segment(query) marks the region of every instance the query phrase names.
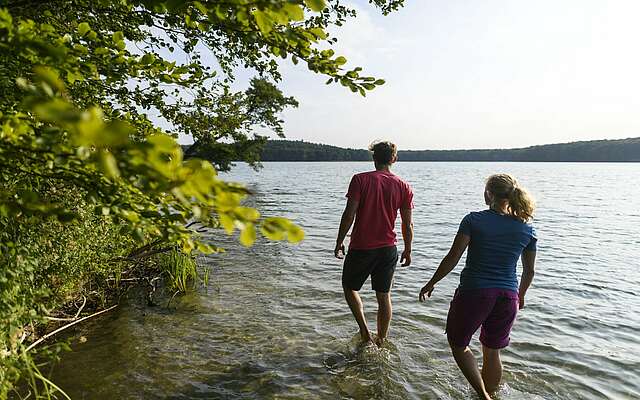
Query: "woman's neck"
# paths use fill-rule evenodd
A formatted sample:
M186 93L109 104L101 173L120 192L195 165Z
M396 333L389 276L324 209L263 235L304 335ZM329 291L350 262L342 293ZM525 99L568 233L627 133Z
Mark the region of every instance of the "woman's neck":
M508 205L509 204L504 203L502 204L492 204L490 207L490 209L500 214L506 215L509 214Z

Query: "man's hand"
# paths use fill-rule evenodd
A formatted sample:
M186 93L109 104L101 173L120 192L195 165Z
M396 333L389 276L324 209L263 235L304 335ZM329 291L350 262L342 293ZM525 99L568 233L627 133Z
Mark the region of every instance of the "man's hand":
M400 261L402 267L406 267L410 265L411 263L411 251L405 249L402 253Z
M431 295L434 289L434 285L430 282L428 282L421 290L419 296L419 300L423 303L426 299L426 297L431 297Z
M344 244L340 242L341 243L336 243L336 248L335 246L334 253L335 257L339 259L343 259L346 253L345 252L345 248ZM340 255L340 252L342 252L342 255Z
M525 306L525 300L524 296L520 296L519 299L519 308L520 310L524 308Z

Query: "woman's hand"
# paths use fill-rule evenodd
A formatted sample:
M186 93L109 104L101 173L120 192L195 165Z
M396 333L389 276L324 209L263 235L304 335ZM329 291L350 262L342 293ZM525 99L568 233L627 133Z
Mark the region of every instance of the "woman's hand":
M419 296L419 300L423 303L426 299L426 297L431 297L431 295L434 289L434 285L430 282L428 282L421 290Z

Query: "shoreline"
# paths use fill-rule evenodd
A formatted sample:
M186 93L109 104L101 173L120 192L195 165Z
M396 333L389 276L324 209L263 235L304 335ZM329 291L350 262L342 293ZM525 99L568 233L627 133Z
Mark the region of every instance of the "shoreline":
M640 163L640 160L630 161L607 161L589 160L585 161L567 160L553 161L531 160L405 160L399 159L397 163L534 163L539 164L546 163L551 164L562 163L585 164L627 164ZM351 162L366 163L371 163L371 160L262 160L261 163L267 163L288 162L292 163L303 162L326 163ZM243 161L233 161L240 164Z

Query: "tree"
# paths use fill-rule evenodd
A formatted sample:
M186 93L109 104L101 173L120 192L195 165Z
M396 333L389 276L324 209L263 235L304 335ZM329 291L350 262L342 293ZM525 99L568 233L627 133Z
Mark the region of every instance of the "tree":
M55 280L43 278L41 260L52 247L51 240L39 244L38 231L60 238L65 224L79 231L97 228L124 235L118 246L135 240L147 246L160 242L179 247L184 253L217 251L215 245L201 241L187 225L195 220L208 227L222 227L229 233L239 229L242 244L253 244L258 230L269 239L299 241L304 236L300 228L283 218L261 218L258 211L241 205L247 189L219 179L211 162L185 157L175 139L179 133L192 135L197 142L192 153L211 157L218 169L226 169L235 157L254 163L264 138L253 133L257 127L282 135L282 122L277 115L284 107L297 105L294 99L284 96L275 85L280 79L277 58L306 63L309 69L362 95L385 81L361 75L362 68L345 69L346 57L335 55L327 29L356 14L338 0L231 0L220 1L94 0L8 0L0 11L0 258L0 320L0 398L4 397L22 373L35 391L39 381L48 390L56 387L37 371L25 344L25 327L39 321L48 309ZM255 71L256 76L245 91L232 91L237 67ZM403 3L399 0L369 0L385 14L396 9Z

